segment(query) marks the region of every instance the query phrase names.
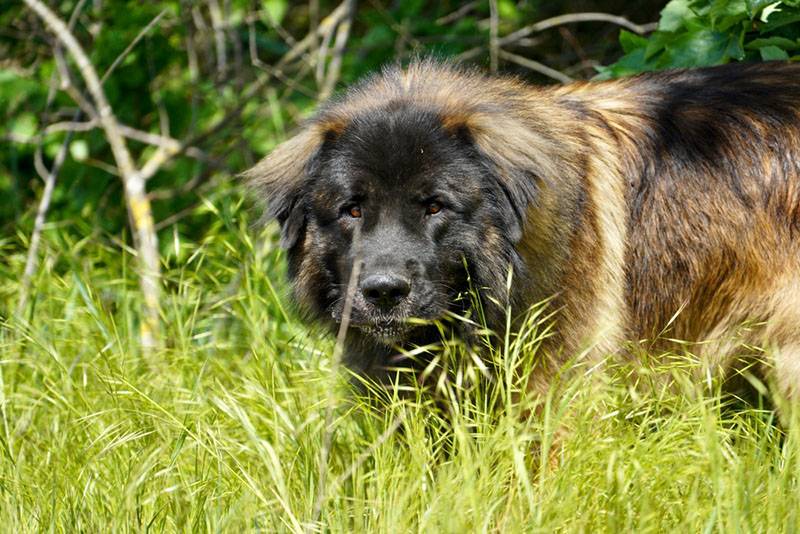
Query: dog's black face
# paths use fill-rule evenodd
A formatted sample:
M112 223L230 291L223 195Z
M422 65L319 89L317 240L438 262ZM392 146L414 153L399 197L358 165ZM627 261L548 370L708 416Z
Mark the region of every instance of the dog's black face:
M346 362L355 369L370 374L387 363L396 345L422 345L438 340L440 330L430 322L446 316L448 311L464 312L473 299L466 291L477 290L482 298L481 316L492 330L505 327L505 307L525 292L526 266L515 247L522 237L527 213L539 191L540 177L553 170L529 148L547 142L518 123L515 114L498 107L458 101L458 92L423 92L414 99L407 96L415 91L399 76L387 90L392 95L381 102L374 89L354 89L348 97L323 109L303 131L279 147L248 173L269 203L268 217L277 219L282 228L282 243L288 252L289 273L299 307L335 331L342 323L350 278L358 264L347 341ZM506 286L509 270L513 269L516 293L510 294Z
M354 294L350 324L379 343L392 344L406 341L414 327L412 319L435 320L457 304L459 294L467 289L466 266L474 259L485 239L485 225L493 223L488 205L496 194L486 176L487 168L462 132L447 132L436 115L403 105L357 118L335 138L326 141L311 168L305 212L312 248L326 250L324 265L328 280L324 290L317 292L315 307L338 323L342 319L347 287L355 261L361 261L361 267Z

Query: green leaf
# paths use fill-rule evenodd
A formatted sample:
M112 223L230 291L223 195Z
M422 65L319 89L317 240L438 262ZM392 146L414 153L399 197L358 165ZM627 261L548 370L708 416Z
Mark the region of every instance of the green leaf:
M761 22L767 23L770 15L776 12L780 12L782 10L778 7L782 2L778 1L768 5L762 11L760 17Z
M89 154L88 143L84 140L75 140L70 143L69 150L70 154L74 160L78 161L82 161L86 160Z
M725 33L705 29L686 33L666 46L667 53L661 66L665 68L670 67L686 68L697 66L707 66L723 63L730 57L736 57L738 40Z
M22 142L30 141L35 135L37 130L37 120L33 113L27 112L19 114L12 122L10 129L11 134L17 139Z
M800 21L800 13L795 9L791 10L783 10L771 13L769 17L769 21L763 26L759 28L762 34L793 23Z
M605 67L596 67L599 73L596 79L608 79L631 75L655 69L655 65L645 60L644 48L639 48L630 53L625 55L612 65Z
M660 31L664 31L671 32L676 31L683 27L686 20L697 17L690 7L690 0L671 0L662 11L658 27Z
M499 0L497 4L498 14L499 18L503 20L518 22L520 18L520 12L517 7L516 3L511 0Z
M785 50L793 50L800 48L800 44L796 41L783 37L777 36L773 36L771 37L754 39L745 45L745 48L749 50L756 50L768 46L775 46Z
M762 60L766 61L777 60L785 60L789 58L788 53L784 50L775 46L770 45L760 48L759 50Z
M645 59L651 59L657 54L663 51L668 43L676 38L676 35L672 33L657 31L650 35L645 51Z
M714 0L709 10L708 15L712 23L713 30L724 31L745 20L749 20L749 16L747 6L745 0Z
M629 53L637 49L646 47L648 43L647 39L626 30L621 30L619 38L620 43L624 52Z
M262 5L267 18L266 22L270 25L279 24L281 23L288 9L288 4L286 0L262 0Z

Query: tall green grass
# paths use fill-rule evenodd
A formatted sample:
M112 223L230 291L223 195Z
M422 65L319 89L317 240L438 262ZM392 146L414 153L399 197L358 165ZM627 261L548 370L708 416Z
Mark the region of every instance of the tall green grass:
M468 531L531 532L796 532L800 523L800 424L776 425L772 411L731 401L696 376L688 359L657 357L643 368L612 365L601 380L585 378L582 367L544 403L542 417L524 418L528 400L515 394L524 380L518 362L531 362L537 329L531 324L520 339L512 335L492 354L493 380L472 380L460 364L441 376L436 396L423 394L417 389L368 401L349 390L347 376L331 377L332 340L302 323L293 312L284 277L284 262L271 231L256 235L237 196L223 195L204 204L214 219L201 240L189 241L176 232L164 234L166 348L145 360L136 348L138 295L130 248L73 220L50 225L45 235L43 257L29 317L5 317L0 333L0 525L8 532L205 531L463 532ZM0 310L13 310L24 259L25 232L4 241ZM321 447L330 438L324 490L319 492ZM324 428L326 408L334 400L333 425Z

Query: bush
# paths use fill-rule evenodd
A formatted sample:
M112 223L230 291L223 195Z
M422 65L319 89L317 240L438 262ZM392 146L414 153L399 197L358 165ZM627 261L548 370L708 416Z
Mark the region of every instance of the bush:
M794 23L800 21L800 0L790 0L774 2L762 0L671 0L662 11L657 31L645 38L623 30L620 35L620 43L626 54L614 64L599 68L601 78L617 77L655 70L717 65L734 61L783 60L800 58L797 51L800 46L800 26Z

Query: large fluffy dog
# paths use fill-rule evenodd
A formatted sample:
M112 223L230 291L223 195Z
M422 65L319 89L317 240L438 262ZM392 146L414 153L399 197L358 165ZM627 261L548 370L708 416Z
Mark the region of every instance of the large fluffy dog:
M732 348L746 342L770 349L775 377L787 395L800 392L800 65L773 63L654 73L621 80L540 88L505 78L492 78L457 67L422 61L403 69L393 67L359 85L325 107L292 139L276 149L248 173L269 203L268 215L279 221L298 303L317 318L335 327L341 321L347 283L356 260L362 261L353 303L345 360L356 370L377 376L398 345L429 343L438 331L408 319L439 319L449 310L462 311L469 301L459 297L471 286L481 291L489 327L504 330L506 305L518 313L547 298L557 313L557 330L547 347L537 383L547 385L547 373L576 352L592 346L598 354L616 351L624 339L654 339L668 326L668 338L710 342L692 348L713 365L731 366ZM506 287L509 269L514 272L510 291Z

